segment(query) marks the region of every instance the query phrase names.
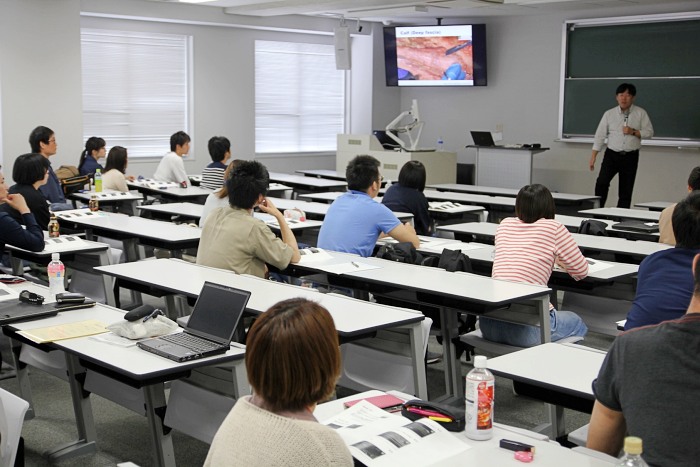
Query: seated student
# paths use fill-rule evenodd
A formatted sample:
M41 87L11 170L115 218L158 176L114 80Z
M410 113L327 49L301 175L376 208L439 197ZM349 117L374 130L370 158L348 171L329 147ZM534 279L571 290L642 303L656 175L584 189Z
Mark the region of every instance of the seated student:
M80 156L78 168L81 175L94 175L97 169L104 173L104 167L97 161L106 156L105 141L104 139L97 137L90 137L85 144L85 148Z
M210 139L208 143L208 148L210 156L213 162L206 167L202 173L202 180L200 186L204 188L215 190L221 188L224 183L224 172L227 167L227 162L231 155L230 144L228 138L215 136Z
M510 281L547 286L555 262L577 281L588 276L588 263L580 251L571 234L562 224L555 220L555 204L550 191L544 185L534 184L523 187L517 195L515 207L516 217L506 218L498 227L495 238L495 255L491 277ZM531 347L541 343L541 333L538 327L524 325L495 320L481 317L480 322L480 329L484 338L493 341L521 347ZM551 341L556 341L564 338L576 336L584 337L587 332L587 328L579 316L572 312L556 310L550 302Z
M119 146L113 146L110 150L107 160L106 165L102 179L102 183L103 189L107 189L125 192L129 191L126 180L134 180L134 176L126 176L125 172L128 165L128 156L126 148Z
M37 223L24 198L21 194L8 194L8 187L5 183L3 174L0 171L0 205L4 206L8 205L22 216L22 223L26 226L26 230L6 212L0 212L0 256L3 252L6 243L16 247L36 252L44 250L44 239L42 230Z
M282 214L265 195L269 185L269 173L263 165L256 161L242 161L233 170L226 182L229 202L228 206L214 209L208 216L203 226L196 262L201 265L232 270L239 274L249 274L261 277L266 275L266 262L280 269L285 269L290 263L297 263L301 258L295 237ZM278 238L263 221L252 216L251 212L256 206L277 219L280 226L282 240Z
M667 320L678 319L684 315L692 298L694 283L690 268L694 257L700 253L700 191L693 191L683 200L677 204L673 212L672 224L677 241L676 247L654 253L643 260L639 267L636 297L628 314L625 326L625 331L643 326L657 324Z
M47 183L40 188L41 192L50 203L50 211L57 211L68 210L73 209L72 204L66 202L65 196L60 181L51 166L50 157L56 154L57 148L56 138L54 132L50 129L43 126L39 126L34 129L30 135L29 142L33 153L40 154L49 161L49 177Z
M399 174L398 182L390 186L387 190L381 202L394 212L408 212L414 215L416 233L419 235L431 235L431 220L429 214L429 203L423 193L426 181L426 173L425 166L419 161L410 161L404 164Z
M326 401L334 392L336 382L341 373L341 361L337 333L333 320L327 310L318 304L301 298L279 302L258 318L252 326L247 337L245 358L248 380L253 390L253 395L240 398L217 431L203 466L230 467L285 466L290 467L353 467L353 459L343 440L334 430L319 423L312 414L317 403Z
M183 183L188 187L191 185L185 169L182 157L188 153L190 147L189 143L191 139L185 132L179 131L171 136L170 142L171 152L167 153L161 160L153 176L156 181Z
M689 467L698 465L700 457L700 443L696 443L695 429L697 425L697 396L700 392L700 360L697 353L700 343L700 256L695 256L691 267L694 278L694 291L686 314L681 318L635 329L619 335L614 341L593 384L593 390L596 400L594 406L587 438L587 447L616 457L622 447L625 436L640 437L643 441L643 458L651 466Z
M39 154L30 153L19 156L15 161L13 168L13 178L16 183L9 190L9 194L20 194L24 199L27 206L34 216L35 222L39 225L42 230L48 230L48 226L50 219L49 205L45 197L39 190L40 187L46 184L49 176L48 170L49 166L48 160ZM21 212L12 207L10 204L4 204L0 209L10 215L14 220L20 224L24 222L24 217Z
M225 184L221 187L210 194L208 196L205 202L203 212L198 224L201 229L203 227L209 213L213 210L219 207L224 207L229 205L228 196L228 192ZM236 159L229 164L224 172L224 180L228 179L232 170L242 161L238 159Z
M373 200L378 194L383 177L379 173L380 162L371 155L359 155L352 159L347 166L346 175L349 191L337 198L328 209L318 236L318 248L358 254L364 257L370 257L377 241L380 236L388 235L401 242L410 242L418 249L420 242L413 227L408 223L402 224L388 207Z
M676 246L676 238L674 234L674 230L672 224L672 220L673 214L676 204L673 204L662 211L659 218L659 243L663 243ZM700 190L700 166L696 166L691 172L688 179L687 186L688 191Z

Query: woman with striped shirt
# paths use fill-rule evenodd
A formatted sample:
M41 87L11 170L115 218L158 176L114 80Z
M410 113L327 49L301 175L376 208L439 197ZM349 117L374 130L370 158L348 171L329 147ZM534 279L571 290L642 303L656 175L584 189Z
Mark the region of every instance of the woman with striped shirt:
M498 228L495 239L495 254L492 277L515 282L547 286L553 267L557 264L576 280L580 280L588 276L588 264L568 230L560 223L555 220L555 204L550 191L544 185L534 184L523 187L517 195L515 208L516 216L504 219ZM485 339L493 341L523 347L530 347L541 343L541 335L538 327L524 325L494 320L481 317L480 322L480 329ZM556 341L567 337L578 336L583 337L587 332L587 328L579 316L572 312L556 310L550 302L551 341Z

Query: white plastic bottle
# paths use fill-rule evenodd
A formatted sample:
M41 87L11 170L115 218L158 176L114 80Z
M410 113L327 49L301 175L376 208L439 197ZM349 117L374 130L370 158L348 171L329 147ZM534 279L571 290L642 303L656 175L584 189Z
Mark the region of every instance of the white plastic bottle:
M493 434L494 396L494 387L495 379L492 373L487 370L487 358L484 356L474 356L474 369L467 374L466 379L465 402L466 419L465 434L468 438L475 440L487 440L492 438Z
M101 169L96 169L96 171L94 175L94 179L95 191L98 192L102 192L102 176Z
M55 301L55 295L61 293L65 292L64 284L65 276L65 266L60 260L60 253L52 253L52 259L47 268L49 283L49 294L48 301Z
M443 151L443 139L441 136L438 138L437 145L437 151Z
M618 467L648 467L648 465L641 456L642 452L642 439L637 437L625 437L624 448L625 454L616 465Z

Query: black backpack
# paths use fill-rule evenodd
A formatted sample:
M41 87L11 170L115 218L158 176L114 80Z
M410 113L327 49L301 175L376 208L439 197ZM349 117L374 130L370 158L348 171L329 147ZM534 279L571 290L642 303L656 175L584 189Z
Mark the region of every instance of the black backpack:
M595 220L589 219L581 222L578 233L582 234L598 236L608 236L607 229L607 224L603 222Z
M415 246L410 242L399 242L401 243L387 244L381 246L376 256L378 258L399 262L414 264L420 264L423 260L422 255L417 252Z

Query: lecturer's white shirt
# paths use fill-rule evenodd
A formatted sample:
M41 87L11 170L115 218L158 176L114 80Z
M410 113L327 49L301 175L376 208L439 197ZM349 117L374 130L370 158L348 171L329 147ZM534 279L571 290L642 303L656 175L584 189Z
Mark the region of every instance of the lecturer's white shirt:
M625 151L625 152L638 150L641 148L641 140L653 137L653 128L650 120L645 110L632 104L629 110L629 114L626 116L619 106L611 109L605 112L598 126L594 139L593 151L601 151L605 143L606 136L608 139L607 147L614 151L618 152ZM627 126L639 131L641 135L641 138L631 135L625 135L622 131L623 126Z

